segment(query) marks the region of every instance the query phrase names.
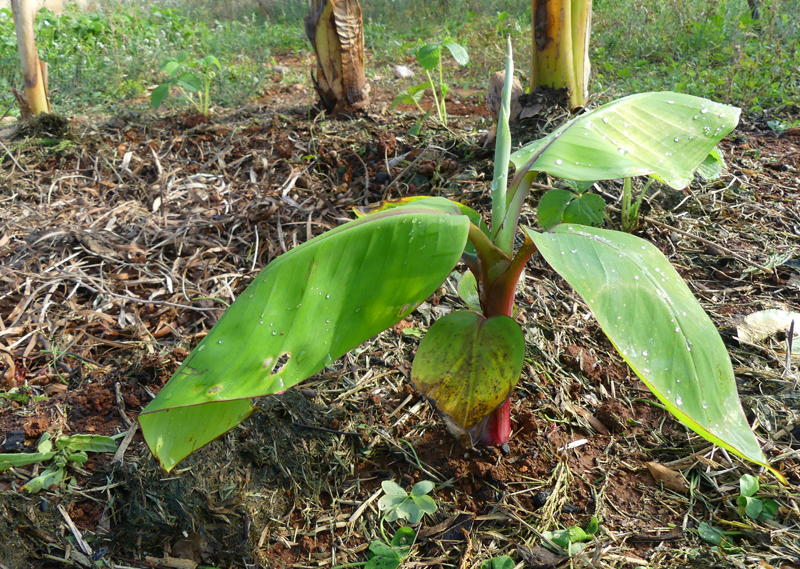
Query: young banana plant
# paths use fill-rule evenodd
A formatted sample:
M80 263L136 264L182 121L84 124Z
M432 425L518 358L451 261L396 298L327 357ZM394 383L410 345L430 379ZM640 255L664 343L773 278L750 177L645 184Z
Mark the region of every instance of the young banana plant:
M557 224L544 234L523 226L524 243L514 251L519 218L533 179L540 172L575 180L595 180L647 175L679 189L691 182L693 172L738 121L739 109L676 93L649 93L626 97L582 115L512 155L508 121L513 64L509 40L492 186L492 224L490 229L475 210L443 198L415 198L368 208L360 217L299 246L269 264L208 333L139 418L146 441L164 469L170 470L182 459L239 423L254 410L253 398L282 391L313 375L357 345L406 317L440 286L460 261L469 269L459 284L459 293L471 310L454 311L436 321L422 341L413 362L411 383L432 401L463 444L503 444L510 436L509 402L525 359L524 334L513 316L515 288L529 258L537 251L582 297L624 359L672 414L701 436L749 460L770 468L742 411L728 354L716 329L677 272L653 245L629 234L574 224ZM518 168L509 185L509 160Z

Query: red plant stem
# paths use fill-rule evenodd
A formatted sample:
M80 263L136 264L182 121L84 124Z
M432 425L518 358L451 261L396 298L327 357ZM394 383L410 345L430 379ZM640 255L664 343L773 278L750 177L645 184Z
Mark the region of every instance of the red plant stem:
M513 317L513 301L517 284L527 262L537 249L530 238L526 236L526 242L518 252L505 272L490 285L484 312L487 317L502 315ZM511 433L510 418L510 396L504 403L490 414L481 435L481 442L487 445L498 446L504 444L508 439Z

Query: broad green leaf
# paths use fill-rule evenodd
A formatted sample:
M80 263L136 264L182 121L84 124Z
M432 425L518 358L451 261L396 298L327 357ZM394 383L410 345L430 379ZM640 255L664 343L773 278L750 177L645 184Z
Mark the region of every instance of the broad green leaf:
M64 468L65 464L65 460L57 457L42 473L25 484L22 488L32 494L35 494L54 485L59 485L64 478L65 474Z
M652 244L629 234L582 226L563 224L544 234L525 229L545 259L584 299L610 340L635 372L672 414L692 430L713 443L770 469L783 481L783 476L769 466L747 421L739 400L732 367L726 348L715 327L683 280L663 255Z
M441 56L440 49L442 42L438 42L434 43L428 44L419 49L416 55L417 61L422 68L428 71L434 70L438 64Z
M40 439L37 444L37 453L47 453L51 451L53 446L50 433L45 432L41 435Z
M421 343L413 363L411 381L417 389L434 402L439 411L463 430L468 431L481 425L488 415L505 402L515 387L522 368L525 346L522 331L514 320L506 316L495 316L487 319L482 315L472 311L458 311L446 315L435 322ZM473 442L479 433L470 433Z
M96 435L87 435L77 434L67 437L59 437L56 442L56 447L60 450L64 449L75 452L79 451L100 453L101 452L116 452L117 448L117 444L114 439L106 436Z
M761 515L763 509L763 505L760 499L743 496L740 496L737 500L737 504L744 512L747 516L754 520L758 520Z
M510 557L506 556L501 556L483 562L480 569L514 569L515 565L514 561Z
M386 480L381 483L382 490L388 495L399 496L406 498L408 494L400 485L395 482L390 480Z
M182 67L182 63L175 59L169 59L163 64L162 69L168 76L172 76L176 71Z
M434 488L434 484L430 481L425 480L416 483L413 487L411 491L411 496L422 496L430 493Z
M424 513L414 500L408 499L398 506L395 511L401 517L407 519L410 523L414 524L420 521Z
M588 541L592 539L592 536L588 534L581 528L577 526L571 526L568 531L569 533L569 538L571 542L577 542Z
M599 530L599 523L597 517L593 516L590 520L585 531L590 535L596 535Z
M192 452L216 438L246 418L254 408L250 399L284 390L321 370L351 349L406 317L445 280L460 258L467 239L469 221L451 201L433 198L424 205L414 204L349 222L291 250L271 263L238 298L139 417L145 439L162 466L168 470Z
M723 170L726 166L724 159L721 152L718 147L715 147L698 168L696 172L707 181L716 180L721 177Z
M762 512L760 517L762 521L766 519L774 519L778 512L779 507L776 501L771 499L762 500L763 507Z
M19 467L46 461L50 460L57 454L56 451L51 451L46 453L16 453L0 454L0 471L8 469L12 467Z
M451 54L458 64L462 66L466 65L469 61L469 57L467 52L465 48L459 44L451 40L445 40L443 45L449 50Z
M195 65L197 65L205 68L206 67L216 66L217 68L221 70L221 66L218 60L214 55L208 55L204 57L195 61Z
M470 207L460 203L447 200L439 197L425 196L409 196L396 200L388 200L369 205L362 207L354 207L353 211L357 217L361 217L403 206L416 202L422 202L422 205L429 205L433 207L439 207L443 203L453 204L458 207L462 214L467 216L473 224L480 228L483 233L488 237L490 236L488 227L479 213ZM466 253L475 254L474 246L468 242L465 249Z
M477 312L481 313L481 307L479 294L477 288L477 281L474 275L470 270L464 273L459 281L457 290L460 298L468 307Z
M562 216L568 204L576 197L574 193L568 190L559 189L555 189L546 192L541 198L537 207L537 220L540 226L544 229L548 229L562 222Z
M416 532L408 526L404 526L399 528L393 537L391 542L391 546L406 552L402 556L408 555L407 554L416 537Z
M202 79L192 73L187 71L178 76L176 80L178 85L180 86L188 92L193 93L201 91L203 87Z
M390 110L394 110L398 106L401 104L409 104L409 105L417 103L421 100L424 95L424 91L419 91L414 93L410 92L411 90L409 88L409 92L402 93L395 98L390 106Z
M559 546L564 548L568 548L570 544L570 538L568 530L559 530L555 531L546 531L542 533L546 538L554 543Z
M567 206L562 215L562 221L565 223L576 223L584 225L601 226L605 217L605 210L606 204L602 197L596 194L584 193L574 198Z
M412 499L418 508L423 512L428 514L432 514L436 512L437 508L436 502L429 496L425 495L418 496L412 496Z
M151 94L151 104L154 108L158 108L169 96L169 91L171 84L170 82L165 82L160 85L153 90Z
M721 139L734 129L739 119L740 109L693 96L670 92L657 92L632 95L609 103L572 120L546 137L528 145L511 155L511 159L518 169L525 168L565 179L586 180L613 179L653 174L675 189L681 189L692 181L694 172ZM541 152L532 165L527 164Z
M760 485L758 479L748 474L743 474L740 479L740 493L742 496L749 497L753 496L759 491Z
M426 81L422 83L414 86L412 86L407 89L408 93L415 96L415 100L419 101L424 93L424 91L432 87L432 83L430 81Z
M701 522L698 527L698 533L703 540L710 544L719 546L724 541L724 536L721 531L709 525L705 522Z

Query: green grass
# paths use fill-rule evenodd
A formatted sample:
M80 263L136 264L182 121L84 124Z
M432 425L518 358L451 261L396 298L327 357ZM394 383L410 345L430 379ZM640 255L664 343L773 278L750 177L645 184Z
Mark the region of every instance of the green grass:
M212 90L212 104L231 108L251 100L268 86L272 55L311 51L301 21L307 10L306 0L275 1L257 10L246 2L218 3L195 2L145 3L107 3L100 13L83 13L73 9L59 15L40 10L37 20L37 42L41 59L48 62L53 109L59 112L115 112L133 106L145 106L148 89L162 81L159 70L164 60L186 51L191 58L214 54L224 66ZM752 111L800 101L800 0L762 0L760 20L752 20L746 0L699 0L595 0L591 54L593 69L591 90L606 99L648 90L675 90L742 106ZM363 3L365 45L371 56L366 75L390 76L390 65L413 63L414 52L426 42L450 37L467 48L472 60L464 69L452 63L446 67L447 81L452 87L485 90L487 75L503 67L505 33L513 37L518 72L526 83L530 48L530 4L528 0L432 0L427 3L409 0L377 0ZM0 9L0 105L14 106L7 87L22 85L11 11ZM293 69L292 78L307 77L306 69Z

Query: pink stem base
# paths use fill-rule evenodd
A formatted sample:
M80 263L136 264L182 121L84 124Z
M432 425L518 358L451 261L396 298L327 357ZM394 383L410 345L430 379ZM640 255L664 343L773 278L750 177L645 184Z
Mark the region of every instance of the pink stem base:
M500 407L490 414L485 427L481 435L481 442L487 445L498 446L504 444L508 439L511 433L510 416L510 397Z

